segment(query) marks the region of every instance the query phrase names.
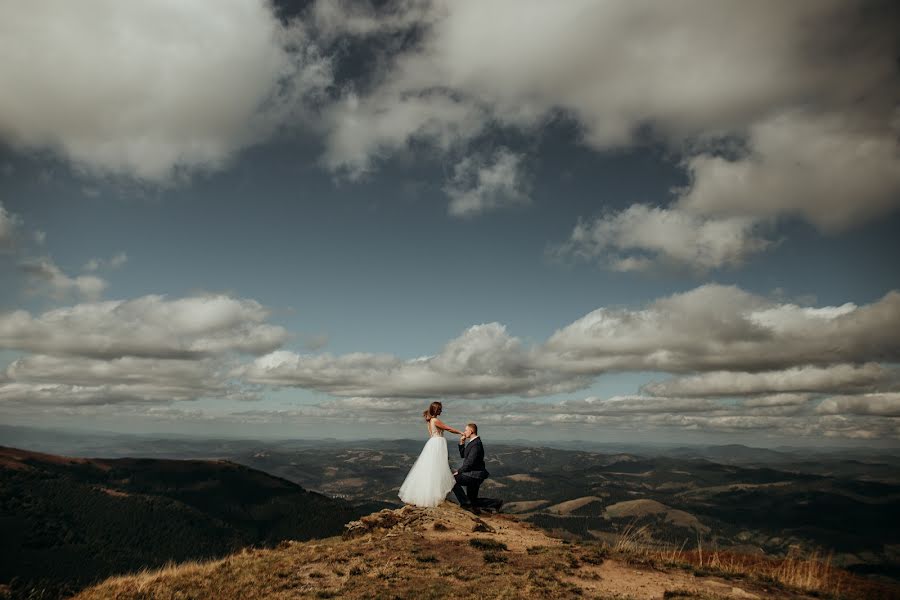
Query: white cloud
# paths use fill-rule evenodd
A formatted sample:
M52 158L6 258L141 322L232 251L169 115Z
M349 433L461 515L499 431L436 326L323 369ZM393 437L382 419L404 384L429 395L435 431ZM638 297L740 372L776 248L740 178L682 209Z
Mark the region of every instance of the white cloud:
M127 356L151 358L196 358L228 352L264 353L280 346L287 337L287 332L281 327L264 323L270 312L254 300L237 299L222 295L203 295L170 300L160 295L149 295L129 300L114 300L80 304L48 311L35 317L22 309L0 314L0 347L40 353L110 359Z
M19 258L17 269L26 275L29 286L25 291L31 294L47 294L59 302L73 295L80 299L98 300L108 286L107 280L92 274L72 276L66 274L49 255L39 256L32 255L31 250L25 242L23 220L16 215L8 213L0 202L0 255L6 251ZM127 261L127 256L123 251L106 260L92 259L85 265L84 270L95 271L101 267L118 268ZM37 246L44 246L46 242L46 233L41 230L32 230L29 235Z
M786 407L790 410L786 411L776 411L781 412L795 413L794 407L800 407L808 404L811 398L809 394L787 393L776 393L776 394L760 396L745 399L741 402L740 406L750 409L765 409L761 412L767 412L771 413L773 408L778 409ZM762 411L754 411L758 413Z
M367 96L363 102L354 92L326 109L323 116L327 146L322 161L325 167L353 179L359 178L373 170L376 162L415 141L427 141L444 151L459 146L480 132L486 124L480 108L439 90L428 90L420 93L397 96L387 91Z
M1 5L0 16L0 74L5 90L0 100L0 137L17 148L53 150L88 171L162 182L187 171L218 168L243 147L269 137L279 125L297 118L304 100L317 98L331 81L330 63L316 53L299 24L282 26L268 2L243 0L135 3L103 0L83 6L61 1Z
M574 117L583 127L585 143L600 149L631 145L641 127L648 124L663 137L674 141L709 133L737 131L778 109L814 100L823 106L850 106L865 94L869 103L891 97L882 89L895 73L892 32L873 16L869 22L856 4L838 1L758 2L735 7L688 0L675 6L641 3L598 3L588 0L560 3L456 0L426 2L394 2L375 10L346 3L320 2L316 4L317 23L330 37L371 35L416 26L422 38L389 58L373 86L357 99L360 105L387 107L391 102L443 89L436 98L455 97L484 111L482 120L526 128L536 126L558 110ZM366 127L370 132L389 131L379 120L395 115L374 110ZM388 145L402 145L405 140L394 138ZM849 46L849 42L861 40L869 43ZM854 51L834 52L852 46Z
M811 307L777 302L730 286L708 285L654 301L642 309L600 308L555 332L546 342L528 347L497 322L473 326L448 343L435 355L406 360L388 353L313 354L301 355L284 349L269 353L233 373L259 384L308 388L342 396L367 397L454 397L485 398L504 395L537 396L585 388L600 374L625 371L710 372L709 376L655 384L660 395L672 395L666 385L685 388L688 396L721 395L717 385L733 394L791 391L822 391L857 390L889 385L894 372L873 363L900 362L900 294L893 291L877 302L865 306ZM720 371L745 372L731 379Z
M877 363L867 363L862 365L840 364L821 367L815 366L803 366L775 371L751 372L729 371L715 371L648 384L641 388L644 393L660 396L709 396L746 395L779 392L824 392L867 391L878 387L895 386L900 382L900 372Z
M571 256L592 261L600 260L615 271L642 271L660 267L676 267L702 271L723 267L739 266L750 256L762 252L772 244L760 234L761 225L758 220L746 217L727 217L719 218L698 216L681 210L634 204L619 212L610 212L591 221L579 221L567 242L551 248L551 252L559 257Z
M678 199L679 209L698 215L737 218L800 217L826 232L839 231L884 214L900 206L900 148L896 142L900 131L900 121L868 123L848 114L816 114L803 111L790 111L761 120L750 127L747 152L735 160L707 153L691 156L685 163L693 181Z
M360 85L349 86L343 101L327 110L325 165L354 177L373 169L380 158L427 143L439 154L471 152L489 130L508 128L531 136L560 114L578 124L583 144L600 151L659 143L680 158L691 181L685 190L675 190L670 206L637 205L578 225L564 249L619 271L631 271L678 265L700 271L737 266L766 249L774 241L763 234L788 218L802 218L826 233L844 230L900 207L900 154L896 142L899 129L896 35L881 8L838 0L728 4L691 1L676 3L600 3L589 0L562 2L435 0L385 3L376 9L364 3L317 1L312 14L325 39L395 36L401 31L408 33L409 44L372 44L384 53ZM482 196L451 185L451 214L478 214L486 206Z
M280 345L288 335L283 328L266 324L269 311L253 300L236 299L221 295L204 295L171 300L158 296L145 296L137 299L88 303L52 310L34 317L24 310L0 313L0 347L32 353L13 360L0 376L0 402L5 410L24 411L60 407L111 405L164 404L207 397L237 400L257 400L259 396L253 386L230 377L239 353L264 353Z
M710 284L654 301L643 309L600 308L557 331L546 342L541 352L542 365L547 368L581 374L636 370L680 372L732 370L753 371L777 370L807 365L825 366L837 363L897 362L900 358L900 294L894 290L870 305L814 308L776 302L746 292L736 287Z
M81 357L36 354L17 359L6 368L5 381L0 381L0 402L25 406L84 406L114 404L164 404L179 401L191 401L203 397L228 398L246 400L255 398L253 392L238 382L228 380L226 363L217 359L204 358L196 360L148 358L127 356L106 360Z
M103 268L115 269L120 267L126 263L128 259L126 252L120 252L108 259L94 258L90 259L84 266L82 270L94 272Z
M713 398L620 396L609 398L590 397L582 399L552 402L508 400L445 400L444 415L450 424L474 420L487 431L502 432L504 428L565 427L570 431L580 428L581 433L618 430L638 433L643 436L658 433L669 436L692 432L723 434L748 433L771 439L799 438L900 439L900 424L890 417L874 416L870 413L845 411L841 414L831 414L827 403L822 403L823 411L807 394L777 394L757 397L738 403ZM347 397L331 399L317 404L282 410L253 410L231 414L236 420L251 422L278 422L287 419L394 424L399 418L408 422L420 413L422 401L404 398Z
M889 417L900 417L900 393L874 393L851 396L841 396L829 398L822 401L815 411L820 414L875 415Z
M448 210L451 215L461 217L472 216L507 206L529 203L529 186L523 164L523 156L512 152L507 148L500 147L491 157L474 155L466 157L455 166L453 176L443 188L451 200Z
M32 282L37 283L39 287L45 284L53 298L60 300L65 299L70 292L75 292L82 297L93 300L98 299L109 284L101 278L91 275L81 275L73 277L68 276L54 263L50 257L28 258L19 263L19 269L27 275Z
M15 236L17 227L21 224L21 219L15 215L8 212L0 201L0 253L12 250L15 244Z
M332 34L363 35L394 30L413 20L422 30L422 40L394 58L360 103L387 106L389 97L398 100L430 90L446 90L470 104L489 108L483 119L523 127L536 126L558 109L575 117L584 129L584 141L597 149L631 145L639 128L647 122L664 135L674 139L743 127L776 107L818 96L824 102L837 102L872 88L893 72L892 55L883 53L872 30L861 31L853 6L838 1L781 3L761 2L737 7L694 1L673 6L638 3L610 4L585 0L562 3L521 2L514 0L483 2L457 0L391 4L381 12L346 10L346 4L318 3ZM836 34L875 38L861 51L837 55L809 52L809 45L831 46L845 40ZM382 130L377 110L368 128Z
M254 383L309 388L343 396L398 397L439 397L447 395L462 397L487 397L505 394L535 395L556 393L585 387L588 382L583 378L557 374L537 368L530 354L519 339L507 335L504 325L489 323L470 327L458 337L449 341L437 355L407 360L388 354L354 353L336 356L330 354L302 355L282 350L262 356L234 373Z

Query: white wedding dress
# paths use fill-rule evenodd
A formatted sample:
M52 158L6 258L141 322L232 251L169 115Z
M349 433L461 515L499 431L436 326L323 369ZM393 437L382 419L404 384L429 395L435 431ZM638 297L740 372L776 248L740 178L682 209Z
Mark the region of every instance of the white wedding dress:
M443 436L443 430L434 427L429 420L428 425L430 436L419 456L411 468L399 490L399 497L404 503L422 507L436 507L442 502L456 483L449 466L447 444Z

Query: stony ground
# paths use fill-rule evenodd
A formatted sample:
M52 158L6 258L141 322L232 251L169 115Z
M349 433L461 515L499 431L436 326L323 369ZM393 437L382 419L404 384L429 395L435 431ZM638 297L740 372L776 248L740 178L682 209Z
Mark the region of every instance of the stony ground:
M275 549L248 549L220 560L188 563L110 579L75 596L77 600L175 599L400 598L444 598L448 597L517 598L679 599L716 600L735 598L804 599L811 597L746 581L710 576L695 576L691 571L641 566L596 546L567 544L509 515L473 515L448 502L439 507L424 509L412 507L381 511L349 524L343 537L309 542L284 542Z

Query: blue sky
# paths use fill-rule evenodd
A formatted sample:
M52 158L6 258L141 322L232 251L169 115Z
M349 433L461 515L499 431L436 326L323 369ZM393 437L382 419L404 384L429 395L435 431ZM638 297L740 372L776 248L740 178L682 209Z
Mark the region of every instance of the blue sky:
M897 144L895 43L871 15L878 5L799 3L796 7L687 9L528 5L521 22L506 30L472 18L475 5L318 3L299 8L293 21L272 4L226 5L221 16L239 37L180 56L170 37L190 46L222 34L196 15L98 5L72 22L71 40L59 40L51 24L65 15L21 7L5 8L9 18L42 25L34 37L48 48L68 43L70 78L50 61L0 58L0 71L17 84L13 100L0 105L0 368L0 412L6 422L126 431L251 436L414 437L422 432L417 415L434 398L445 402L450 423L478 419L497 438L513 437L705 442L896 444L900 429L898 280L900 172ZM826 43L837 34L857 50L846 56L807 55L805 43ZM710 33L706 19L731 23L739 32L730 40ZM97 68L98 56L131 43L134 51ZM154 44L174 61L165 75L155 71ZM104 38L104 23L122 26L131 36ZM546 21L546 38L516 35ZM116 76L116 69L145 72L145 81ZM512 5L497 1L489 9L503 15ZM651 63L631 49L641 39ZM813 32L805 24L813 17L826 26ZM497 48L472 51L484 39ZM161 32L153 19L176 24ZM691 43L671 46L675 33ZM723 65L746 76L722 75ZM847 99L848 88L867 100Z

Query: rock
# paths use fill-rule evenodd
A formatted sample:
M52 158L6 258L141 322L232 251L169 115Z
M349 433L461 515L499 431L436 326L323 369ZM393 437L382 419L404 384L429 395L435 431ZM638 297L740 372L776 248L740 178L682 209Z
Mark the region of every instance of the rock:
M495 533L495 529L490 526L481 519L476 518L473 519L475 523L472 530L474 532L478 532Z

